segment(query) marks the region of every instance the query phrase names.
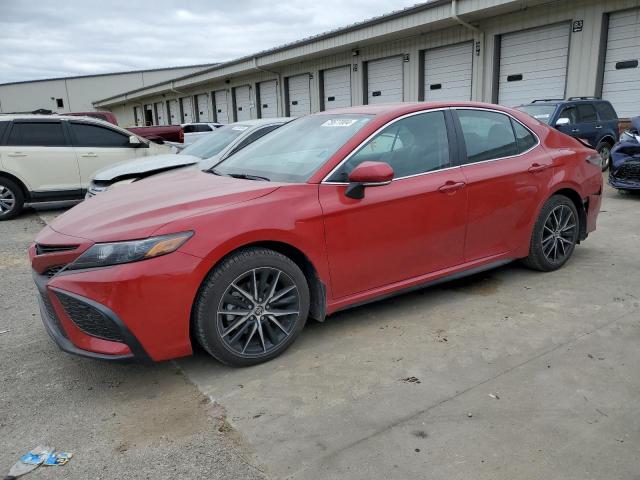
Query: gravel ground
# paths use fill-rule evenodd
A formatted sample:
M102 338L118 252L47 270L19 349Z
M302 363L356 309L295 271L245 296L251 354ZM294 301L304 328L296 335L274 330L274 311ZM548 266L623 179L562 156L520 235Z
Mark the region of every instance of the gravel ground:
M151 366L110 364L79 358L60 352L47 335L39 317L36 295L26 254L27 246L45 223L33 211L15 220L0 223L0 332L0 362L2 374L0 388L0 475L5 475L19 456L38 444L44 443L75 454L69 464L62 467L41 467L24 478L104 479L111 478L143 479L172 478L255 479L264 478L263 474L246 460L250 455L241 438L226 422L224 410L199 392L172 362ZM43 217L52 216L59 212L46 212Z

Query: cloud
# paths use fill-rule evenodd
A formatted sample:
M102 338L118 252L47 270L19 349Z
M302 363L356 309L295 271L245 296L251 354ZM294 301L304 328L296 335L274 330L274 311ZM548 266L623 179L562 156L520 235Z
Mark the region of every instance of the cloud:
M272 3L261 0L236 0L232 2L216 0L136 0L43 0L36 2L25 0L3 1L0 25L0 83L64 76L89 74L227 61L406 7L409 3L399 0L325 0L318 2L299 0Z

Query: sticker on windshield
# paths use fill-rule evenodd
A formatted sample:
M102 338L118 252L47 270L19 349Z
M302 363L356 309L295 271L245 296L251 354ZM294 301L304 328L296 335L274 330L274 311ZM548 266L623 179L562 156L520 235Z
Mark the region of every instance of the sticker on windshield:
M359 120L355 119L330 119L321 124L322 127L347 127L351 126L357 122Z
M235 126L231 128L233 129L232 130L240 131L244 131L248 129L250 127L246 126Z

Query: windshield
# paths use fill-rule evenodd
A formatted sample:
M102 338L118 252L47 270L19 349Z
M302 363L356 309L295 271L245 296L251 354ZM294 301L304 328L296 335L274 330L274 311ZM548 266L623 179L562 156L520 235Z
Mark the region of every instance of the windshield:
M216 166L215 172L224 175L258 177L275 181L296 183L304 182L359 130L371 120L372 115L352 114L337 114L335 115L313 115L294 120L237 152Z
M547 124L549 124L551 117L556 109L556 105L528 105L524 106L520 106L515 108L528 114L538 120Z
M217 129L182 150L179 154L191 155L199 157L203 159L211 157L221 152L225 147L251 127L249 125L235 124L230 124Z

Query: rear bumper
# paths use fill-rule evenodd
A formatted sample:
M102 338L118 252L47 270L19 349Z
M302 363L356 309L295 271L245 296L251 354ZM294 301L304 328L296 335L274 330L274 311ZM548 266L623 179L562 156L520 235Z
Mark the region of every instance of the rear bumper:
M106 307L83 297L47 287L48 277L34 273L34 279L39 292L39 304L42 321L47 332L62 351L88 358L116 362L129 362L152 363L152 361L134 335L129 331L116 314ZM99 311L112 326L118 331L122 338L123 342L114 342L106 340L95 340L111 343L121 343L120 352L111 354L87 350L76 346L70 338L68 331L72 329L71 325L73 321L59 305L58 294L73 298L77 302ZM81 333L89 338L89 334ZM75 335L79 335L79 328Z

